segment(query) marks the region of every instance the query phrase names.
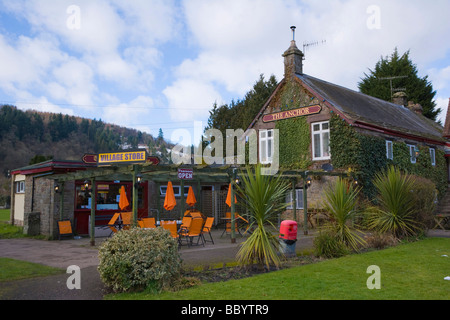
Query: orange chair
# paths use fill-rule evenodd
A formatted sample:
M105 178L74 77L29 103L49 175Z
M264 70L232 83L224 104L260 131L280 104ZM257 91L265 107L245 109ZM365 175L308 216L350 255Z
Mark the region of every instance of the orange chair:
M61 239L61 237L68 236L66 237L71 237L73 234L72 228L70 220L60 220L62 221L58 221L59 239L60 241Z
M214 217L207 217L204 225L202 231L202 236L204 241L207 242L207 241L204 236L205 233L208 233L210 237L212 243L214 244L214 242L211 234L211 230L213 225L214 219Z
M151 218L144 218L141 220L143 224L143 228L156 228L156 222L155 218L149 217Z
M110 235L110 237L113 233L117 233L119 229L117 222L120 216L120 213L115 213L108 223L107 226L112 231Z
M198 211L190 211L190 214L192 218L200 218L204 219L203 218L200 212Z
M125 230L130 228L133 214L133 212L122 212L120 213L122 220L122 228L125 229Z
M177 226L176 221L167 221L161 220L161 227L169 231L170 231L171 235L173 238L178 240L179 243L180 239L179 241L179 235L177 231Z
M226 223L226 227L223 233L222 234L226 232L228 234L230 234L231 233L231 212L226 212L226 218L230 220L227 220ZM235 231L238 232L239 232L238 230L237 215L235 212Z
M180 227L180 230L184 229L188 229L192 221L192 217L188 216L184 216L182 220L182 223Z
M192 245L193 244L193 240L196 236L197 238L197 246L202 239L202 243L204 247L204 241L202 235L202 233L204 222L202 218L193 218L192 220L189 228L181 230L179 235L182 237L186 238L188 246ZM180 242L181 244L181 240L180 238Z

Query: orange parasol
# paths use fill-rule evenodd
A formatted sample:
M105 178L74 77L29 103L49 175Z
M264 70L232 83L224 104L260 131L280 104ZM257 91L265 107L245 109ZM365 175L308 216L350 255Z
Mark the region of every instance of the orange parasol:
M176 203L176 201L174 193L173 188L171 181L169 181L167 187L166 194L164 202L164 208L169 211L173 209L175 207Z
M121 210L124 210L128 205L129 207L129 201L128 201L126 193L125 188L123 185L120 190L119 206Z
M191 185L189 188L189 189L186 201L187 204L192 207L195 205L196 201L196 199Z
M228 190L226 201L226 203L230 208L231 206L231 185L230 183ZM237 200L235 195L235 203L237 203Z

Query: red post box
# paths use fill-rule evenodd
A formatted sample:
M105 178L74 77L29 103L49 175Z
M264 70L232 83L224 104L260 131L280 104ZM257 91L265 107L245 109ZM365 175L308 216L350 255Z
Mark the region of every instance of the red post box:
M295 221L289 220L285 220L281 222L280 229L280 233L279 238L286 240L297 240L297 222Z

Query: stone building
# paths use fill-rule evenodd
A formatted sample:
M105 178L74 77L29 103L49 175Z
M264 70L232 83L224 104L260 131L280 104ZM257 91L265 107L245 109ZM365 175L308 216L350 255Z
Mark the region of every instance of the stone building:
M260 163L272 163L277 155L281 169L287 170L292 169L308 171L313 183L307 191L308 208L320 208L322 189L335 177L316 174L322 172L354 172L353 176L364 188L364 193L370 198L375 193L371 181L375 173L391 164L395 165L411 173L427 177L435 183L441 197L446 190L448 179L448 164L446 151L450 134L450 118L447 118L445 135L441 126L422 115L422 107L407 99L406 93L398 93L391 103L314 77L303 73L303 54L297 47L294 39L284 54L284 77L268 100L267 100L246 131L247 136L256 131L258 142L258 158ZM297 180L296 189L296 209L302 212L304 184ZM293 198L292 194L287 196L287 202ZM288 209L287 216L293 217Z

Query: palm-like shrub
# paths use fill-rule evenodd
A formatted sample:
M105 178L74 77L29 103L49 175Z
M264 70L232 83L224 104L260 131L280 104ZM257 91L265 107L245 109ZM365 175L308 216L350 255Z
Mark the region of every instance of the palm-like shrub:
M417 229L417 224L414 218L414 195L413 191L414 183L414 179L409 175L403 173L398 169L391 165L386 172L377 174L374 184L378 192L377 201L377 206L370 209L368 220L369 227L383 233L390 233L398 238L414 234Z
M357 251L360 245L364 244L364 239L357 234L360 231L350 225L358 212L357 205L358 196L360 189L355 187L352 183L342 178L338 178L335 182L331 184L325 189L323 199L324 203L324 207L327 211L332 221L327 225L325 227L329 233L334 234L337 239L352 249Z
M257 263L260 267L273 265L279 268L281 261L281 245L278 238L278 234L274 234L277 229L273 222L277 220L277 216L286 208L285 197L285 193L288 188L287 183L281 179L281 175L261 175L261 166L257 165L254 173L249 167L241 176L242 185L237 187L238 193L242 195L242 199L245 203L249 211L250 228L254 231L241 246L237 254L237 259L240 264L248 266Z

